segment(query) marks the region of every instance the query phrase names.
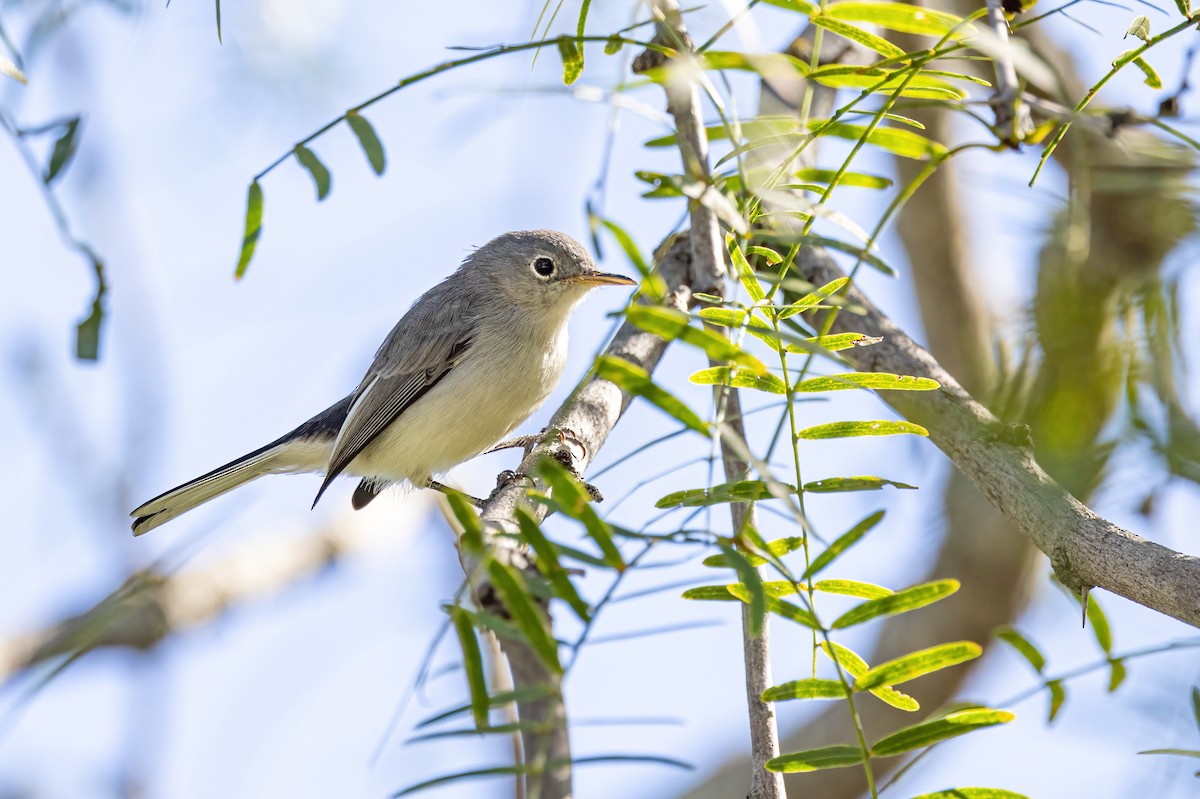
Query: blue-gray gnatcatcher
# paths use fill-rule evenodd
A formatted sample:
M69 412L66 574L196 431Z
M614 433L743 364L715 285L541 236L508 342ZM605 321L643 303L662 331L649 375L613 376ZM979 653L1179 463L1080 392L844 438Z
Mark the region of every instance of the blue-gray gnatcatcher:
M557 385L565 365L568 316L591 288L602 285L635 285L628 277L599 272L583 246L559 232L543 230L505 233L469 255L457 271L419 298L388 335L356 391L280 438L228 464L153 498L131 512L134 535L142 534L199 505L262 475L276 473L325 472L314 505L334 478L344 473L364 478L353 495L353 506L360 509L391 482L407 481L419 487L441 487L431 478L499 443L538 408Z

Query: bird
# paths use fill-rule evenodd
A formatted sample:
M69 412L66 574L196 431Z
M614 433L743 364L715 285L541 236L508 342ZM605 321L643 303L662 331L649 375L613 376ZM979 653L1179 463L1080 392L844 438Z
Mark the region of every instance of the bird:
M537 410L559 382L565 366L570 315L591 289L601 286L631 286L637 283L626 276L599 271L585 248L569 236L552 230L529 230L502 234L468 255L456 271L418 298L387 336L355 391L272 442L149 500L132 511L132 531L137 537L188 511L250 481L269 474L318 472L324 474L313 508L336 477L346 475L362 478L352 497L352 507L361 509L390 484L407 482L415 486L446 490L434 477L500 443Z

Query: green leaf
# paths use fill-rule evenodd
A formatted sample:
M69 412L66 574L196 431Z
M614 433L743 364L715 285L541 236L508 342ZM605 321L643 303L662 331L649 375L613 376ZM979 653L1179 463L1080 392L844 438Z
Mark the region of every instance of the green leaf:
M728 327L739 327L743 325L749 315L746 310L731 308L703 308L698 312L698 316L705 321L718 325Z
M857 678L869 670L868 663L856 653L846 647L836 643L832 643L832 650L827 642L820 642L820 648L832 661L836 652L836 661L845 672L853 678ZM917 712L920 708L919 703L912 697L889 686L879 686L871 689L870 693L888 705L907 712Z
M452 513L462 528L462 544L469 552L479 554L484 553L483 526L476 509L462 493L456 491L445 493L446 499Z
M803 547L804 537L794 536L774 540L767 544L765 548L768 554L776 559ZM724 554L709 556L703 560L703 565L716 568L727 568L733 565ZM743 558L756 567L766 563L767 559L752 553L739 553L739 557ZM742 484L725 484L737 486ZM746 481L750 482L761 482L759 481Z
M572 38L564 36L559 38L557 43L563 66L563 79L565 85L570 85L576 81L582 72L584 64L583 54L577 44Z
M661 498L655 503L655 507L661 509L677 507L700 507L729 502L752 502L776 498L771 489L771 484L761 480L747 480L730 483L725 483L706 488L690 489L671 493ZM776 491L782 491L788 494L795 493L795 487L784 483L775 484Z
M538 473L550 486L556 507L560 512L582 523L590 536L602 552L605 564L619 572L625 571L626 565L613 539L610 526L599 517L591 503L592 498L583 485L558 462L550 457L539 462ZM565 548L559 545L559 549L565 552Z
M100 335L105 312L104 305L107 288L103 263L91 252L90 248L83 247L91 262L96 279L96 290L87 316L76 325L76 359L89 361L98 360Z
M885 512L881 510L873 513L858 522L849 530L834 541L812 561L800 579L807 579L818 573L829 565L838 557L852 546L883 519Z
M839 181L839 185L877 189L883 189L892 186L893 182L890 178L869 174L854 172L844 172ZM806 168L798 170L795 176L801 180L818 182L827 184L831 182L838 171L829 169Z
M1193 687L1191 693L1191 697L1193 713L1198 729L1200 729L1200 688Z
M1052 680L1047 682L1046 687L1049 692L1049 707L1047 723L1053 722L1066 701L1066 692L1061 680Z
M690 382L700 385L722 385L738 388L746 388L773 394L783 395L787 393L786 385L780 378L770 373L765 373L758 375L743 371L734 371L734 367L724 366L718 366L697 371L688 378Z
M1116 691L1124 681L1127 675L1127 670L1122 659L1114 659L1110 661L1110 677L1108 691L1111 693Z
M740 586L749 607L747 618L747 633L751 639L761 636L765 620L768 598L764 589L761 576L753 564L743 555L731 547L722 547L723 555L733 568L741 580Z
M868 346L882 341L882 337L870 337L860 333L845 333L806 338L802 343L785 345L788 352L805 353L825 351L830 352L837 352L859 346Z
M1016 717L1010 712L985 708L978 708L957 711L935 719L904 728L882 738L871 747L872 756L887 757L898 755L983 728L1009 722Z
M551 584L557 596L567 602L579 618L586 623L590 620L590 611L588 605L580 596L572 583L568 574L559 561L555 545L549 541L541 530L535 518L525 508L517 506L515 514L522 536L530 543L537 557L538 568Z
M919 160L944 156L947 151L944 146L910 130L899 128L876 126L867 136L868 126L845 123L834 123L822 131L823 134L856 141L861 140L865 134L867 143L879 147L896 155ZM823 124L820 120L810 123L811 127L816 128Z
M828 579L816 582L813 586L814 590L829 593L851 596L868 600L882 598L894 595L893 591L884 587L869 583L859 581L842 579Z
M1190 3L1190 0L1175 0L1175 3L1182 16L1186 19L1190 19L1192 15Z
M982 654L982 648L977 644L966 640L934 646L887 661L870 669L856 680L855 685L856 690L867 690L871 688L885 685L892 686L977 658Z
M849 696L844 686L840 681L828 679L808 678L788 682L768 688L762 695L762 702L769 702L798 699L841 699Z
M668 341L677 339L703 350L711 359L731 361L758 374L766 373L766 367L759 359L742 349L725 336L711 330L691 326L688 314L673 308L655 305L635 304L627 308L626 315L628 321L641 329L659 336Z
M614 34L609 37L605 43L604 52L607 55L613 55L619 52L623 46L623 41L619 35Z
M940 384L936 381L928 378L904 376L889 373L860 372L812 378L800 382L793 387L794 392L819 392L854 389L926 391L940 388Z
M901 97L931 99L966 99L966 93L957 87L943 80L924 74L918 75L906 80L904 71L877 69L862 67L843 67L839 66L814 72L812 76L815 81L830 88L868 90L876 93L897 94Z
M1145 76L1144 83L1149 87L1156 90L1162 89L1163 85L1161 78L1156 71L1141 55L1133 59L1133 63L1143 72Z
M883 420L875 421L853 421L829 423L803 429L797 433L797 439L808 440L816 440L863 436L881 436L901 434L911 434L927 436L928 432L925 428L908 422Z
M221 15L220 0L215 0L216 31L218 36L218 43L223 45L221 29Z
M739 279L754 302L762 301L766 295L754 272L733 235L729 233L726 237L726 246L731 260Z
M80 121L80 117L76 116L67 121L63 132L55 142L47 168L43 176L44 184L50 184L70 161L77 150Z
M804 0L763 0L767 4L782 8L808 16L816 12L816 7Z
M1190 750L1175 748L1163 748L1161 749L1156 749L1139 751L1138 754L1160 754L1175 755L1196 758L1200 758L1200 750Z
M815 247L819 246L832 249L852 255L856 258L861 258L863 262L887 275L892 276L896 274L895 270L879 257L867 250L860 244L854 244L831 238L810 233L804 237L804 243Z
M448 610L458 636L463 655L464 668L470 694L470 702L476 728L485 728L488 724L488 695L481 651L469 616L459 607L451 606Z
M611 233L626 256L631 263L644 278L651 273L651 268L647 263L633 239L625 229L608 219L600 219L601 224Z
M596 375L613 383L626 392L642 397L692 430L706 436L710 433L704 422L680 400L665 390L654 384L649 375L645 370L623 359L605 355L596 362Z
M1025 636L1016 629L1010 626L1005 626L996 631L996 636L1010 645L1029 662L1036 672L1042 673L1046 663L1045 658L1038 648Z
M864 2L860 0L846 0L829 4L824 13L831 18L853 22L866 22L894 31L932 36L940 38L963 22L962 18L955 15L922 7L895 2ZM960 39L969 37L973 32L971 26L964 26L958 30L953 38Z
M790 77L794 72L802 76L809 74L810 68L805 61L786 53L750 53L735 51L720 51L711 50L697 54L705 70L736 70L754 72L768 77L779 76Z
M297 144L294 149L295 156L301 165L308 171L314 182L316 189L318 202L322 200L329 194L331 186L331 177L329 172L313 152L303 145Z
M918 487L878 477L864 475L840 478L829 478L804 484L803 491L811 493L829 493L874 490L880 490L886 486L890 486L899 489L914 490Z
M262 230L263 202L263 194L259 181L255 180L251 184L248 191L247 206L245 217L245 230L239 259L235 273L235 278L240 280L244 275L253 256Z
M946 791L936 791L932 793L924 793L911 799L1030 799L1023 793L1015 793L1011 791L1004 791L1000 788L947 788Z
M787 308L780 311L778 317L782 319L819 307L821 303L841 290L849 281L848 276L836 279L812 292L805 295L789 304Z
M782 262L783 258L778 252L768 247L760 245L752 245L746 248L747 254L762 257L768 265L773 266Z
M855 625L882 616L889 616L911 611L928 605L954 594L961 584L953 578L921 584L905 589L885 598L865 602L849 610L833 622L832 629L839 629Z
M838 744L787 754L771 759L765 764L766 769L773 772L791 773L804 772L862 764L863 754L858 747L844 744Z
M740 583L731 584L699 586L683 591L682 598L697 601L744 601L741 597L749 595L745 585ZM788 581L763 581L761 584L764 592L769 598L790 595L796 593L796 586Z
M345 115L348 125L357 139L375 174L382 175L385 169L386 163L384 148L373 127L359 112L352 110Z
M488 574L491 582L499 593L509 614L543 664L556 674L561 674L562 668L558 658L557 645L548 627L547 620L532 598L522 576L515 569L493 559L488 565Z
M1090 624L1097 643L1106 655L1111 655L1112 647L1112 638L1111 629L1103 610L1090 591L1087 596L1086 616Z
M815 14L810 17L811 23L856 42L882 55L888 59L904 59L907 53L901 48L881 37L856 26L823 14Z

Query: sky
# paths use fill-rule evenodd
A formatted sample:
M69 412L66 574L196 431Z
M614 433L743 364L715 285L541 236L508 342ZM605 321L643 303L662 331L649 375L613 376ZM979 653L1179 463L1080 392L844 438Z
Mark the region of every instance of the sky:
M124 13L102 3L86 7L28 61L29 87L0 83L0 102L28 124L83 112L81 149L57 188L73 226L106 259L111 289L99 363L72 360L74 326L92 296L91 272L60 241L37 186L9 140L0 143L0 268L0 429L10 455L0 465L7 518L0 541L0 639L35 629L87 608L121 584L130 570L166 559L190 568L215 567L248 548L267 558L326 525L353 528L361 545L314 579L236 607L215 623L175 637L151 653L99 652L68 668L23 705L25 684L0 689L0 796L109 797L132 772L150 797L385 796L425 778L506 761L507 743L460 739L406 744L420 719L461 702L465 692L452 641L437 647L429 680L391 727L462 579L449 530L427 493L397 493L352 514L345 481L309 512L318 477L264 479L135 541L125 515L142 500L272 439L353 389L381 339L413 300L492 236L510 229L549 227L586 239L583 201L594 193L611 127L614 139L603 207L648 252L684 215L681 203L642 200L633 169L673 170L678 153L640 146L666 130L655 90L632 95L645 106L614 115L587 87L610 85L624 62L590 48L581 91L565 94L555 52L493 60L407 89L365 111L388 151L387 171L377 178L343 125L311 145L334 175L332 193L318 204L310 177L290 159L264 178L264 233L246 279L233 281L248 180L311 131L410 74L456 55L445 48L528 40L541 6L464 2L364 5L337 0L261 0L224 7L218 43L211 5L179 3ZM696 763L695 774L647 764L581 767L576 796L671 796L745 741L738 625L730 608L681 602L677 582L705 577L696 551L661 554L623 584L619 596L660 589L610 606L566 682L577 754L658 754ZM955 741L896 786L895 797L970 782L1045 796L1119 797L1152 785L1155 796L1186 796L1196 786L1182 761L1138 757L1141 748L1197 745L1185 694L1200 678L1200 659L1178 652L1131 663L1129 684L1108 697L1101 674L1071 682L1067 711L1048 729L1042 696L1017 706L1018 722ZM889 511L871 549L849 554L844 573L899 588L918 578L940 530L934 509L947 466L931 444L901 437L860 449L813 443L804 453L812 477L875 472L932 490L822 497L812 507L817 529L835 534L877 507ZM1055 169L1026 191L1037 153L969 156L962 165L979 276L998 315L1016 317L1030 293L1039 231L1066 187ZM706 482L709 444L696 438L647 453L598 477L610 519L637 527L661 493ZM1056 673L1093 661L1098 650L1070 604L1045 582L1019 626L1043 646ZM1200 492L1183 484L1166 489L1151 519L1136 515L1127 490L1106 491L1095 510L1170 547L1192 552ZM616 290L594 293L571 322L572 351L563 384L523 429L539 430L601 348L626 297ZM1095 80L1119 50L1130 11L1088 5L1079 11L1103 36L1062 19L1050 22ZM1130 650L1195 632L1107 594L1118 650ZM967 695L995 703L1028 687L1032 677L1013 653L998 649L968 681ZM901 268L898 280L866 273L861 286L903 327L920 337L920 326L895 239L881 245ZM598 458L596 471L674 427L663 414L636 402ZM766 8L734 32L748 47L777 48L791 36L788 19ZM810 422L887 416L878 399L863 395L805 407ZM516 461L510 453L482 457L453 471L452 481L478 495ZM659 375L699 409L708 398L685 377L703 365L695 353L672 349ZM1182 257L1168 267L1183 276L1183 341L1200 341L1196 278ZM807 658L807 639L796 630L778 629L775 674L781 679ZM1149 113L1158 100L1134 75L1120 75L1108 90ZM887 199L850 190L838 210L874 221ZM606 32L627 24L632 6L596 4L588 27ZM1169 86L1178 81L1183 47L1169 42L1152 60ZM689 26L711 33L735 5L713 3L690 15ZM428 795L508 796L507 784L477 783ZM621 252L607 240L601 266L632 274ZM608 588L605 575L587 574L582 589L593 598ZM567 4L552 30L572 30L578 7ZM887 161L868 155L863 171L887 171ZM801 710L785 708L784 724L802 721ZM1149 479L1132 460L1125 479ZM1200 392L1193 376L1185 393L1194 404Z

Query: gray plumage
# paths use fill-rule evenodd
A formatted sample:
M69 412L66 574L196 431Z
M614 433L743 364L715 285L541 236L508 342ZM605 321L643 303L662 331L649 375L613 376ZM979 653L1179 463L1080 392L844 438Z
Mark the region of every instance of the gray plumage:
M558 383L565 363L568 317L590 289L599 285L633 285L628 278L598 272L583 246L564 234L543 230L506 233L471 254L455 272L419 298L388 335L355 392L270 444L148 501L131 513L136 536L251 480L270 473L325 472L314 506L334 478L345 473L364 478L354 493L352 505L360 509L390 483L406 481L418 486L429 486L432 477L480 453L506 437L538 408Z

